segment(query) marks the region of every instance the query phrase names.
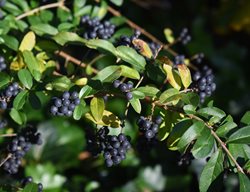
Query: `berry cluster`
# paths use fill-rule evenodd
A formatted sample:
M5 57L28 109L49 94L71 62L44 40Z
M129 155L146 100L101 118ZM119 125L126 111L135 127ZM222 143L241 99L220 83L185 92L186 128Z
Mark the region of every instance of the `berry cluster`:
M2 91L0 93L0 109L4 109L3 110L7 109L8 105L8 102L19 93L20 90L19 85L17 82L14 82Z
M114 34L115 30L115 25L112 24L108 21L101 22L98 18L90 18L89 15L86 15L81 18L81 22L84 26L86 28L86 32L84 34L84 38L87 39L92 39L96 38L103 39L108 39Z
M114 88L118 88L122 91L120 92L126 93L126 96L127 100L131 100L133 98L133 94L129 91L131 91L132 88L133 90L133 83L131 82L126 83L122 83L118 80L115 80L113 83Z
M185 45L189 42L191 41L191 37L188 32L188 29L186 28L184 28L181 32L179 36L179 39L183 45Z
M193 59L197 64L200 64L204 58L204 53L198 53L200 54L196 54Z
M177 55L176 57L175 55L174 61L174 65L178 65L186 63L185 62L185 56L183 55Z
M192 78L194 82L193 86L196 88L199 94L200 98L200 102L203 103L204 103L206 97L207 97L211 96L214 91L215 91L216 87L216 85L214 81L214 77L212 69L207 66L204 66L201 71L200 71L195 72Z
M4 57L0 55L0 72L6 69L7 67L7 65L6 65Z
M1 129L7 126L7 120L5 119L0 119L0 129Z
M4 169L5 170L11 174L14 174L18 172L18 169L21 164L21 160L30 149L32 145L32 144L41 145L42 143L41 134L39 133L37 133L37 129L29 127L28 127L24 129L7 145L7 150L9 153L9 157L6 162L5 160L3 167Z
M23 188L30 183L34 182L33 181L33 178L30 176L26 177L21 180L21 187ZM43 191L43 187L42 183L39 183L37 184L38 188L38 192L42 192Z
M157 55L158 51L159 50L161 46L158 44L154 42L150 42L152 43L148 43L149 46L151 50L154 57Z
M158 132L159 126L162 122L162 118L159 116L158 116L153 120L155 121L152 121L149 119L143 116L141 116L137 122L137 124L139 127L139 131L144 134L145 138L149 140L154 139L152 138L156 138L155 137Z
M94 143L93 141L92 141L96 146L94 147L96 151L95 152L96 154L101 153L103 152L104 160L105 158L105 163L107 167L110 167L114 165L118 165L120 162L126 158L126 153L131 147L130 141L130 137L125 135L121 132L118 136L114 135L108 135L109 131L108 127L103 127L98 130Z
M53 99L53 104L50 109L51 114L61 116L68 116L68 117L72 116L74 110L76 106L80 104L80 100L77 92L74 92L70 93L66 91L67 92L64 92L61 98L56 97L54 98Z

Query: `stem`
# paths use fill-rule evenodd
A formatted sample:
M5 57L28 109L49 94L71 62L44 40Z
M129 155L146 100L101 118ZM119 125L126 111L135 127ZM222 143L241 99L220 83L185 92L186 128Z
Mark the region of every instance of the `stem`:
M2 166L6 161L12 157L12 154L10 152L7 157L1 161L0 166L1 168Z
M4 134L0 135L0 137L14 137L18 135L14 133L12 134Z
M54 8L59 7L63 9L68 10L68 8L66 8L64 4L65 2L65 0L61 0L55 3L48 4L34 9L32 10L30 10L16 17L16 20L20 20L26 17L34 14L43 10Z
M62 57L67 60L81 67L86 68L87 66L88 65L79 60L66 53L62 51L56 51L55 54L61 57ZM92 68L93 73L96 74L98 73L98 70L94 68Z

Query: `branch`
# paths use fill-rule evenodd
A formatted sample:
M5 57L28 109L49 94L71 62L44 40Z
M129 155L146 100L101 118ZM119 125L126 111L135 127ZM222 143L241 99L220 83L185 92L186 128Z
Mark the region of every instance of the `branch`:
M10 152L7 157L1 161L0 166L1 168L5 162L12 157L12 154Z
M61 0L55 3L48 4L34 9L32 10L30 10L16 17L16 20L20 20L26 17L34 14L43 10L54 8L59 7L65 10L68 10L67 6L66 8L64 4L65 2L65 0Z
M4 134L0 135L0 137L14 137L18 135L14 133L12 134Z

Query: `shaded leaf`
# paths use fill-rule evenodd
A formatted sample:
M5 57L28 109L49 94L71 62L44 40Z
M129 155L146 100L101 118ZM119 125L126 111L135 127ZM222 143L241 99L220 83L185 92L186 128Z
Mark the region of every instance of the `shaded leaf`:
M31 89L32 85L33 87L33 82L32 77L30 73L27 69L22 69L18 71L18 77L21 82L26 88Z
M245 126L247 127L240 128L235 132L231 135L230 136L227 141L227 143L235 143L250 144L250 126Z
M242 123L247 124L245 125L250 125L250 111L247 111L243 116L240 121Z
M26 99L28 95L28 91L24 90L25 91L21 91L15 98L13 102L13 104L14 108L18 110L22 109L22 108L25 103Z
M120 71L122 71L120 67L118 66L113 66L115 65L106 67L99 72L98 73L93 79L96 80L100 80L102 82L112 82L120 77L122 72Z
M169 82L172 86L172 87L178 90L180 90L181 86L181 79L177 72L174 70L173 70L172 66L164 64L163 67L164 70L167 76L168 83Z
M94 99L93 97L90 103L90 107L91 113L95 120L96 121L98 122L99 121L102 119L105 107L105 104L103 98L94 97Z
M188 65L182 64L178 65L177 65L179 73L181 78L182 83L186 89L187 88L188 88L192 82L191 75L189 68L186 66Z
M86 40L82 38L75 33L69 32L60 32L54 36L53 39L59 44L63 46L64 45L69 42L77 42L84 43L85 45L86 41Z
M250 190L250 181L248 177L246 175L239 172L238 174L240 183L240 192L249 192Z
M141 104L139 99L133 98L130 100L129 101L130 103L136 112L140 114L141 112Z

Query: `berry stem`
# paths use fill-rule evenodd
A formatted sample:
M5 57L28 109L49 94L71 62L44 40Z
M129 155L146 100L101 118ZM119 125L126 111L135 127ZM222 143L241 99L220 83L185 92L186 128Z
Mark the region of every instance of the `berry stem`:
M69 10L66 6L65 8L64 2L65 4L65 0L61 0L55 3L48 4L34 9L32 10L30 10L16 17L16 20L20 20L28 16L30 16L43 10L54 8L59 7L67 11L69 11Z
M9 153L6 158L1 161L0 166L1 168L2 166L6 161L12 157L12 155L13 154Z
M18 135L14 133L12 134L4 134L0 135L0 137L14 137Z

